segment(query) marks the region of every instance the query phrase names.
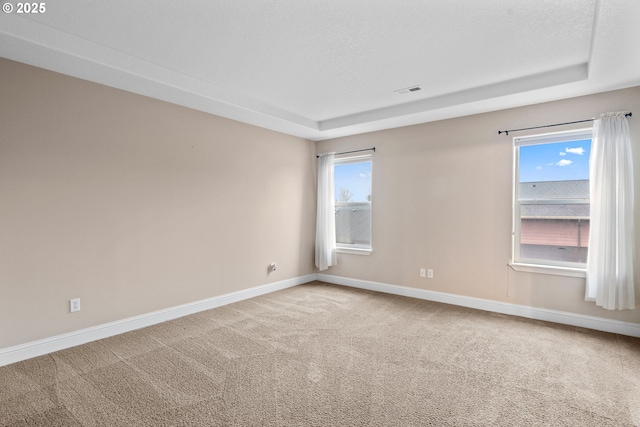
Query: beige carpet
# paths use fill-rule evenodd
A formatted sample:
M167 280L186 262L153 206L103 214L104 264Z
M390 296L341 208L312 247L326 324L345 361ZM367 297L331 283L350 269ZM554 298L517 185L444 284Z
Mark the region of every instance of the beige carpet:
M0 368L0 426L175 426L180 425L289 426L472 426L476 425L527 426L640 426L640 340L402 297L315 283L307 284L92 343Z

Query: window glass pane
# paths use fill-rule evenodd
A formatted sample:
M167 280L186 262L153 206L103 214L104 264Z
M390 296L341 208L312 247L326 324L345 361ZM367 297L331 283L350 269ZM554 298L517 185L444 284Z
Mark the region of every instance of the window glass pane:
M542 260L558 262L586 263L589 233L589 204L535 204L531 205L523 204L520 210L520 255L522 259L533 260Z
M519 159L519 183L526 183L572 181L586 180L586 194L580 189L575 188L570 184L562 184L553 189L552 184L546 184L545 188L540 188L536 191L534 186L530 186L526 192L521 195L520 200L526 196L534 196L538 198L575 198L588 197L589 161L591 146L591 139L567 142L523 146L519 147L520 152Z
M371 159L357 162L350 161L342 163L337 160L334 169L335 201L336 215L336 241L339 247L364 248L371 248Z
M340 163L337 158L334 169L334 175L335 197L336 202L370 202L371 192L371 160L354 163L348 162Z
M370 203L360 202L336 202L336 243L339 245L354 245L358 247L369 247L371 243L370 223L371 213L371 207Z
M537 144L526 144L518 147L518 170L517 195L518 199L516 217L518 223L519 261L532 262L540 264L586 264L588 245L590 208L589 201L589 159L591 147L591 139Z

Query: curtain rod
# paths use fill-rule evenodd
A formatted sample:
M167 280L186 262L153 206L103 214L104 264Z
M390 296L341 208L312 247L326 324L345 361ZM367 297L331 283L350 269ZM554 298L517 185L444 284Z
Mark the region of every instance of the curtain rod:
M375 147L373 147L364 149L349 151L345 152L335 153L335 155L339 155L353 153L365 151L371 151L371 150L375 152ZM316 158L318 158L321 156L317 155Z
M593 121L596 119L592 118L588 119L570 122L554 124L540 126L525 128L508 130L502 131L498 130L498 135L504 133L507 135L511 132L536 129L557 126L580 123ZM631 112L625 114L626 117L630 117L633 116Z

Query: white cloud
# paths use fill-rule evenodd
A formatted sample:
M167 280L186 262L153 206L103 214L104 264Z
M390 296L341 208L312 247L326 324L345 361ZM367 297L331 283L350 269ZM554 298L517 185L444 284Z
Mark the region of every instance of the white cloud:
M542 166L538 166L537 165L536 170L542 170Z
M362 178L366 178L367 176L363 173L359 173L359 177Z
M566 153L570 153L574 154L583 155L585 151L583 147L578 147L574 148L566 148Z
M565 166L569 165L573 163L571 160L563 159L560 160L560 161L555 164L558 166Z
M567 153L565 152L560 152L559 155L562 156L566 156Z

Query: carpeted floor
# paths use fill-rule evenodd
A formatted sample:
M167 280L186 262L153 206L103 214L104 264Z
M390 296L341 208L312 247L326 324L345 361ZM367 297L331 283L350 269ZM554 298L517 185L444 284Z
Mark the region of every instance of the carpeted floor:
M545 323L414 299L323 284L315 282L0 368L0 426L258 426L485 426L640 426L640 339Z

